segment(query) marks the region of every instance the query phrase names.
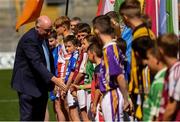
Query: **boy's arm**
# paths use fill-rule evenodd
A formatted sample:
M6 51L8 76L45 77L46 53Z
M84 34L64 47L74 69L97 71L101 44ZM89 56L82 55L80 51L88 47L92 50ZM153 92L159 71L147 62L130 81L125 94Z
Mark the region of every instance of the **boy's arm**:
M74 84L78 84L82 79L84 76L84 74L79 72L78 73L74 81Z
M91 84L80 85L72 84L72 86L79 90L84 89L90 89L91 88Z
M171 121L172 119L172 117L176 110L178 104L177 101L173 100L172 102L170 101L168 102L165 112L163 116L163 120L166 121Z
M72 82L73 77L74 73L75 72L71 72L68 79L67 84L67 90L68 90Z
M127 85L123 74L119 74L117 78L118 84L124 99L124 107L123 107L125 111L129 111L129 107L130 107L130 111L132 111L133 107L133 105L131 101L132 100L128 100L129 96L127 89Z
M95 97L93 102L93 106L97 107L97 105L99 102L100 98L102 95L99 89L96 89L95 93Z
M96 89L95 94L94 102L93 100L92 102L91 106L92 104L91 108L91 112L95 115L96 115L96 112L97 106L99 102L100 98L102 95L99 89Z

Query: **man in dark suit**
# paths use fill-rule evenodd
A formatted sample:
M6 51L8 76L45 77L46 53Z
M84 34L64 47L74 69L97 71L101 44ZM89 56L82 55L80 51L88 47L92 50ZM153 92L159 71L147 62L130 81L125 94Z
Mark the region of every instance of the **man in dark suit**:
M60 78L56 78L51 72L55 71L54 70L53 65L53 59L48 47L47 37L52 27L52 23L50 19L46 16L40 16L37 20L35 26L35 28L30 29L28 32L23 35L19 42L17 47L15 60L11 84L14 89L18 92L20 109L20 120L23 121L28 121L28 120L32 121L34 120L39 121L43 121L44 119L45 113L48 97L48 91L53 89L54 83L59 86L61 90L66 90L66 86Z

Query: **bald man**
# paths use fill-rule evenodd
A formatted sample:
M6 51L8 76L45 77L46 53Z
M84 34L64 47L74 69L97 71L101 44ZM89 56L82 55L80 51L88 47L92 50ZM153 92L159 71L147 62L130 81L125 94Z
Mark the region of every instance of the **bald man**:
M49 54L49 49L47 37L49 32L50 32L52 27L52 23L50 19L46 16L40 16L37 20L35 24L35 27L31 29L26 33L23 35L19 42L17 47L15 60L12 78L11 84L13 89L17 91L19 97L20 115L20 120L23 121L43 121L44 119L45 113L48 97L48 91L53 89L54 85L55 84L59 86L61 90L66 90L66 86L60 78L56 78L53 74L54 70L53 63L53 58L51 54L50 52Z

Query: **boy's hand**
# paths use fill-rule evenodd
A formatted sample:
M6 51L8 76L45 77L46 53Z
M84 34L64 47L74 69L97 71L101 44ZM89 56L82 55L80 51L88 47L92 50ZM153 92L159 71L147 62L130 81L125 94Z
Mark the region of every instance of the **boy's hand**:
M94 117L96 116L96 107L92 102L91 104L91 111Z
M66 93L68 92L63 91L59 92L62 94L60 95L62 100L64 100L66 96Z
M124 103L123 110L128 113L131 113L132 115L133 111L133 104L131 100L132 99L130 99L125 100L124 98Z
M77 91L77 90L74 86L74 84L71 84L70 88L70 92Z
M80 89L79 85L73 84L72 83L72 87L76 89L76 90L80 90Z

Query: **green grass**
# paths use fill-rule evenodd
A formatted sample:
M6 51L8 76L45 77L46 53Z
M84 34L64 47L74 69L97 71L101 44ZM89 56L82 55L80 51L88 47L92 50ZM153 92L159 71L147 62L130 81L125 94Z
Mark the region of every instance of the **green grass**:
M17 95L16 91L14 91L11 87L11 82L12 70L0 70L0 121L18 121L19 119L19 107ZM50 121L54 121L55 119L55 115L53 111L53 106L51 101L49 101L48 104L50 117Z

